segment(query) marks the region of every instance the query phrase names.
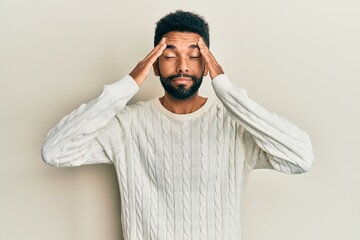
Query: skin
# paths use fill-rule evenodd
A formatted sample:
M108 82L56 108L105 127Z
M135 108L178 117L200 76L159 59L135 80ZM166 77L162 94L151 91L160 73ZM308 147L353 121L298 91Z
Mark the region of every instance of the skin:
M134 79L139 86L140 86L147 77L152 67L157 77L160 73L164 78L181 73L184 73L196 76L198 79L202 73L204 77L210 72L210 78L213 79L220 74L224 73L221 67L217 62L215 58L206 45L201 36L196 33L184 32L168 32L154 49L141 61L136 66L129 75ZM199 96L198 92L196 92L189 98L182 100L174 98L165 91L164 96L160 98L160 101L166 109L174 113L181 114L185 114L193 112L200 108L206 101L206 98ZM185 88L188 88L193 84L190 78L182 77L173 79L171 83L175 88L182 84Z

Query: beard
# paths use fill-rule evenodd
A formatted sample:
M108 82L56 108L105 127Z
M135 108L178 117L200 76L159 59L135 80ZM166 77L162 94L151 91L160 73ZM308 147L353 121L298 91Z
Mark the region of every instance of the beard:
M188 98L192 96L197 92L200 87L202 83L203 75L204 71L198 79L195 75L184 74L180 73L176 75L172 75L166 78L160 73L159 74L161 83L165 91L171 96L176 99L183 100ZM172 80L181 77L186 77L191 78L193 84L187 89L186 90L186 85L182 84L176 86L172 85Z

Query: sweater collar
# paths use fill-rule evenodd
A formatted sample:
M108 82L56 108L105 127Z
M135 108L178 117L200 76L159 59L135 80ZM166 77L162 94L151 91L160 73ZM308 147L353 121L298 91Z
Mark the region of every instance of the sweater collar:
M152 100L152 104L155 105L156 109L157 109L163 114L170 118L174 118L173 119L182 121L191 120L201 116L201 114L208 110L211 105L215 102L213 98L210 98L208 97L205 103L205 104L195 111L191 113L187 114L178 114L171 112L164 107L161 103L159 98L156 98Z

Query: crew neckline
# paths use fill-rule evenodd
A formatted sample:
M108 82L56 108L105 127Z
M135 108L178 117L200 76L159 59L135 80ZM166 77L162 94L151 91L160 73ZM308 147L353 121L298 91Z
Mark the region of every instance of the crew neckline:
M207 97L207 99L205 103L198 109L195 111L191 113L185 114L177 114L170 111L163 106L160 101L160 98L156 98L152 101L157 109L162 113L168 117L178 120L182 121L194 119L198 117L204 112L210 108L211 104L215 102L213 98Z

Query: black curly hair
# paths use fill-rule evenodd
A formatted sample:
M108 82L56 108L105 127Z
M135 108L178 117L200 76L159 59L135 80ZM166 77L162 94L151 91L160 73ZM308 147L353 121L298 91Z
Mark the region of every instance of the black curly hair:
M180 10L168 14L159 20L156 24L155 34L154 39L154 46L156 46L161 40L163 36L167 33L172 31L187 32L191 32L199 34L204 40L207 46L210 47L209 30L209 26L204 17L194 13Z

